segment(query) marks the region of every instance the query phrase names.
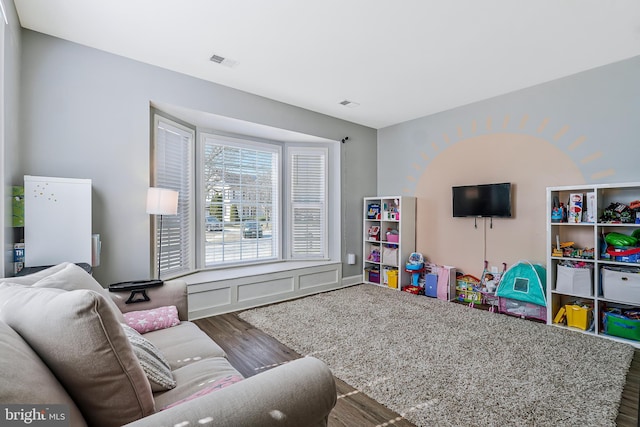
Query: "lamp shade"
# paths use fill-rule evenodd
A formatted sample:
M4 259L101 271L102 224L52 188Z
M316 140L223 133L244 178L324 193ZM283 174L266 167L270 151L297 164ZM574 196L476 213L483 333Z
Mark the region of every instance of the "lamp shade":
M177 214L178 200L178 191L163 188L153 187L148 188L147 201L147 206L146 210L148 214L163 215L173 215Z

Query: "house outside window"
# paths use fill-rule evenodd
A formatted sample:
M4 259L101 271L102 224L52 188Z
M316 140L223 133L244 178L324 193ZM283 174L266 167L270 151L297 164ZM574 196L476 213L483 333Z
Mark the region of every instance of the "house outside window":
M205 228L204 267L212 267L236 262L277 260L281 258L279 240L280 228L281 146L233 139L204 133L202 139L204 157L203 166L203 183L202 200L204 204L206 222L217 221L220 225L216 231Z

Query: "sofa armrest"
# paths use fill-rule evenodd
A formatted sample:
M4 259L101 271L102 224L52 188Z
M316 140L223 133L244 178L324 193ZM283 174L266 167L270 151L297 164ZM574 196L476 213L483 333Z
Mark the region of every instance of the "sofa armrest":
M187 286L184 280L176 279L163 282L163 286L145 289L150 301L127 304L124 302L129 298L130 292L109 292L110 296L122 313L133 311L144 310L171 305L175 305L178 310L178 315L180 320L188 320Z
M154 427L162 425L191 425L248 426L275 427L326 426L329 414L337 402L336 386L332 373L324 363L312 357L304 357L243 380L225 388L159 412L127 425L133 427Z

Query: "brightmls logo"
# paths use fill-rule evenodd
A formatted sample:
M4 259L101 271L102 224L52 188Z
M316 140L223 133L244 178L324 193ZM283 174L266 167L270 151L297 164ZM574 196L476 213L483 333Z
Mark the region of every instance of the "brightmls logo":
M0 426L26 426L24 425L43 427L69 427L69 409L68 405L59 404L53 405L30 405L12 404L10 405L0 405Z

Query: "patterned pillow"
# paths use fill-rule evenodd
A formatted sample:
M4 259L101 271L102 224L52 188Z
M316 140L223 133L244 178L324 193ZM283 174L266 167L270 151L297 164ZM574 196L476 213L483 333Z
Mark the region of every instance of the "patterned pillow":
M141 335L136 330L125 324L122 324L125 334L132 345L134 352L140 363L150 383L153 392L163 391L172 389L176 387L176 382L173 377L169 364L165 357L155 345Z
M180 323L176 306L166 306L153 309L129 312L124 314L126 324L133 328L140 333L144 333L161 329L167 328L178 325Z
M242 376L234 375L228 375L213 382L209 385L203 388L197 392L189 396L164 407L160 410L165 410L173 407L185 402L195 399L199 397L221 389L243 380Z

